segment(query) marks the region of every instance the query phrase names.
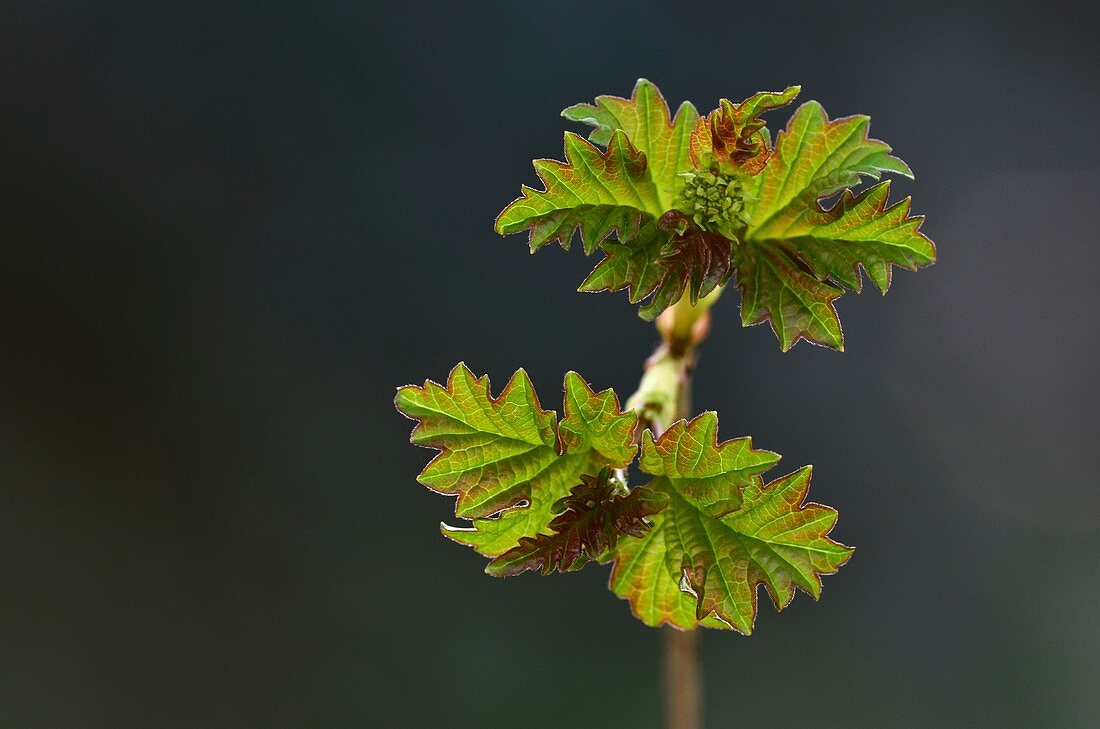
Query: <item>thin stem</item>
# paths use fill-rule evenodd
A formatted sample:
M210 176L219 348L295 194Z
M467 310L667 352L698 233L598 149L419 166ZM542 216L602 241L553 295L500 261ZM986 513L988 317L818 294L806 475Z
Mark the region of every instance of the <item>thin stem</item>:
M664 686L666 721L668 729L702 729L702 688L701 665L699 657L699 630L682 631L667 626L662 629L664 636Z
M696 358L696 347L709 333L710 319L709 309L721 292L721 288L692 305L686 296L661 314L656 324L664 340L648 361L638 391L627 401L627 406L636 409L641 416L639 426L649 428L657 437L675 421L689 417L691 412L691 384ZM663 678L667 724L669 729L702 729L702 683L698 632L665 627L664 631L664 667Z

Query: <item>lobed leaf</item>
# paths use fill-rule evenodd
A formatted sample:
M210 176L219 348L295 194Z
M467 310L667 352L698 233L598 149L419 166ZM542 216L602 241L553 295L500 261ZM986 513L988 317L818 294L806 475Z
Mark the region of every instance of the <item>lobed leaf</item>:
M670 210L654 223L647 223L629 245L605 242L601 245L605 256L578 289L587 292L628 289L631 303L638 303L650 296L649 301L639 308L639 316L647 320L655 319L661 312L687 294L695 301L728 282L733 270L731 265L732 241L721 235L705 231L677 210Z
M884 294L889 286L893 264L912 270L935 261L936 251L930 240L918 232L923 217L909 217L909 199L888 208L889 182L883 182L855 195L847 188L832 208L824 210L819 201L859 182L862 176L877 179L886 171L912 177L910 169L882 142L867 138L869 117L855 116L830 121L819 104L810 101L799 108L777 140L776 151L746 199L747 228L733 258L737 284L742 294L741 315L744 326L769 321L785 352L801 338L843 351L843 331L833 303L845 289L862 291L861 267Z
M696 300L729 279L732 241L696 227L674 231L662 222L670 215L677 215L675 208L684 185L681 172L692 168L689 138L700 117L694 107L685 101L674 118L670 119L669 108L656 86L640 78L630 99L608 96L597 97L595 105L578 104L563 111L563 117L595 126L589 138L596 143L606 143L616 131L622 131L647 156L649 168L661 194L662 215L655 225L647 219L636 234L619 232L618 241L604 240L599 244L606 255L580 287L580 291L628 290L631 303L637 303L652 296L647 304L638 310L643 319L652 319L687 292Z
M788 351L800 338L843 351L843 332L833 301L843 293L841 289L819 280L799 266L797 261L773 242L745 242L735 253L736 284L741 292L741 317L744 327L768 321L779 340L782 351Z
M410 385L399 389L395 403L399 411L418 422L409 440L414 444L436 449L441 452L427 465L418 478L421 483L442 494L457 496L455 515L462 517L485 517L531 497L531 482L557 459L554 413L542 409L528 375L521 369L515 373L498 397L490 396L488 377L477 377L461 362L451 371L445 387L430 381L419 387Z
M657 86L640 78L629 99L600 95L593 104L577 104L562 111L564 118L592 125L588 143L575 134L566 133L566 162L535 161L545 191L528 189L499 216L496 229L503 234L529 230L532 252L557 239L566 249L578 229L587 255L600 248L604 256L578 289L585 292L627 290L641 317L651 320L686 294L693 301L733 279L742 293L741 316L743 326L770 322L784 352L801 339L843 350L843 331L833 302L847 290L861 291L864 271L882 293L889 288L893 265L912 270L935 262L935 247L919 230L923 217L909 217L909 199L888 206L888 185L877 185L857 195L851 191L865 178L878 180L887 172L912 177L912 172L885 143L868 137L869 117L854 116L830 120L816 101L799 106L773 147L761 115L791 103L801 90L794 85L781 92L760 92L737 104L722 98L717 109L703 117L686 101L673 117ZM831 209L820 202L842 192ZM694 221L694 228L681 224L684 216Z
M822 106L815 100L801 105L792 116L785 130L779 134L774 155L765 169L755 180L747 212L751 221L749 235L765 226L773 217L781 215L792 206L800 210L814 205L822 198L858 184L862 176L878 180L885 171L913 178L912 172L904 162L890 154L891 148L883 142L868 138L870 117L858 115L829 120Z
M647 429L642 436L640 470L655 477L646 487L628 490L613 470L626 468L637 456L637 413L623 412L613 391L596 392L575 372L565 376L563 419L541 408L527 374L518 369L500 395L493 398L487 377L477 377L462 363L453 369L444 387L433 382L398 389L397 409L417 422L411 441L440 451L420 475L421 482L440 492L456 495L456 515L472 520L469 529L442 525L443 534L492 558L485 571L501 577L529 571L575 571L591 561L615 562L609 587L630 601L634 613L650 626L666 623L686 629L702 626L752 632L758 584L764 584L779 609L788 604L797 587L818 598L821 575L834 573L853 551L827 538L836 518L835 510L804 502L811 472L807 467L764 487L761 475L780 459L775 453L754 449L748 437L719 443L714 412L674 424L658 439Z
M564 418L557 425L555 412L542 410L526 372L518 370L498 397L492 398L487 377L478 378L461 362L452 372L445 387L429 381L422 385L399 388L395 404L404 415L419 421L411 437L413 443L441 450L418 477L421 483L441 493L457 496L455 516L472 520L472 528L441 527L446 537L471 546L487 556L496 556L515 546L522 537L532 537L548 527L554 502L568 494L584 474L598 473L603 467L622 468L634 460L637 451L636 436L637 414L633 411L622 412L617 398L611 390L595 393L576 372L567 373L564 383Z
M692 304L727 282L732 273L731 260L733 241L719 234L704 230L681 212L674 210L664 214L658 222L658 226L670 230L673 234L669 242L665 244L655 262L660 276L653 298L639 309L639 316L650 321L687 294Z
M648 430L644 436L640 467L649 474L668 478L679 492L693 504L710 515L720 517L737 510L741 505L741 491L751 485L762 485L760 475L774 466L781 458L775 452L752 449L751 438L743 437L719 443L717 438L718 420L716 412L707 411L690 421L675 422L658 440Z
M615 468L623 468L634 460L638 449L635 440L637 417L632 411L622 412L616 395L610 388L597 394L578 373L570 371L566 374L564 385L564 416L559 425L559 438L563 453L580 454L590 450Z
M789 256L807 264L819 280L828 280L857 292L862 290L861 267L884 295L890 286L892 269L895 265L910 270L933 263L937 254L934 244L918 230L924 217L909 217L910 198L888 207L890 182L884 181L856 195L849 190L844 191L831 209L823 210L817 206L773 217L767 226L753 232L759 239L776 241Z
M751 633L757 610L756 596L759 584L764 584L778 610L788 605L797 587L817 599L821 590L820 575L835 573L850 557L853 550L827 538L836 520L836 511L816 504L805 504L811 470L808 466L763 487L759 474L778 462L775 454L752 450L748 438L717 445L715 414L707 413L688 423L679 422L656 440L647 432L642 445L641 468L659 477L647 487L670 498L668 507L652 518L653 528L640 539L622 541L616 550L604 558L614 561L611 590L630 601L633 612L648 625L670 624L686 630L701 625L732 628L747 635ZM678 585L679 595L669 586ZM739 508L728 510L740 500Z
M603 239L616 232L622 240L630 240L647 216L658 216L663 212L657 188L649 173L646 155L636 149L622 131L613 134L605 152L570 131L565 134L565 162L537 159L533 164L545 189L538 191L526 186L521 187L522 196L506 207L496 219L496 231L503 235L529 230L529 245L533 252L556 240L567 250L575 232L579 230L585 253L590 254Z
M514 547L523 537L532 537L544 531L553 517L553 505L578 482L582 474L597 472L604 464L591 450L578 454L566 454L555 459L529 483L529 496L492 516L471 519L468 526L454 526L444 522L439 525L442 535L450 540L470 547L483 556L495 557Z
M646 79L638 79L630 99L607 95L596 97L595 104L577 104L564 110L561 115L569 120L589 124L596 128L588 135L591 142L607 146L616 130L622 131L636 148L646 155L650 175L658 189L661 205L657 215L672 208L679 185L676 175L690 166L688 138L700 115L690 102L682 102L673 120L668 105L658 88Z
M765 167L771 155L770 140L764 122L760 117L764 112L786 106L794 100L801 90L801 86L792 86L781 92L759 92L737 105L725 98L720 100L719 107L704 118L700 118L691 134L689 142L690 158L697 169L711 168L724 173L738 173L750 176L758 174Z
M666 275L666 269L658 263L671 237L670 232L658 226L656 219L645 222L629 245L605 240L600 246L605 255L579 287L582 292L617 291L627 288L630 302L637 303L649 296L657 289Z

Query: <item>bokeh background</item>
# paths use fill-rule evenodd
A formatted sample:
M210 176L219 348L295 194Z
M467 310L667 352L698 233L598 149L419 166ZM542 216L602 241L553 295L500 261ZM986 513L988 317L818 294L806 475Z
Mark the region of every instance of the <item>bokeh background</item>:
M899 271L889 297L848 295L839 304L849 344L844 355L802 344L783 356L767 327L740 328L734 294L721 302L698 371L696 406L721 411L724 436L748 435L786 458L774 475L815 463L813 497L841 510L835 536L860 548L817 603L800 594L782 615L763 603L755 635L705 634L706 706L710 727L813 723L821 727L1083 727L1100 725L1100 490L1096 487L1098 393L1098 49L1088 3L596 3L202 3L165 0L156 3L6 2L0 5L0 335L0 727L658 727L660 640L605 589L606 568L550 578L489 579L478 556L436 534L451 505L413 481L429 453L406 445L410 425L390 406L395 386L443 376L461 358L499 383L523 365L551 405L567 369L577 368L596 385L631 392L656 337L622 296L573 293L593 261L552 248L531 258L520 236L500 240L490 229L495 214L534 178L529 159L561 155L562 107L603 93L628 94L638 75L654 79L674 104L687 97L700 107L797 82L834 115L862 113L917 173L916 183L899 182L940 248L940 264L917 275Z

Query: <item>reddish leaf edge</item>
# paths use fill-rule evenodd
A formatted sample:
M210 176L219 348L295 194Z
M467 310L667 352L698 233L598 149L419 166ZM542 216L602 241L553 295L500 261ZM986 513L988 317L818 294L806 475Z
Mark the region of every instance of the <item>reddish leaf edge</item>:
M523 367L517 368L499 394L493 397L490 375L476 376L463 360L458 362L450 371L444 385L430 378L425 379L423 385L409 384L398 387L394 400L394 408L402 416L416 423L409 437L409 444L437 452L416 477L418 483L438 495L458 498L459 492L441 491L422 481L421 477L436 461L445 456L446 450L414 441L421 420L400 410L399 401L402 391L410 389L425 390L432 386L450 391L457 376L465 374L483 387L490 403L496 405L506 398L520 378L525 379L530 385L531 394L539 415L551 415L555 439L554 451L560 456L565 454L566 446L561 436L560 425L569 414L565 412L559 420L557 411L544 409L529 375ZM623 410L617 393L611 387L597 391L577 372L570 370L563 377L563 409L565 404L565 384L572 375L582 384L588 398L597 398L610 394L613 406L619 415L631 415L631 411ZM637 459L637 448L641 436L636 426L631 444L635 446L634 456L624 463L609 463L613 468L624 468ZM495 518L507 511L528 506L523 500L481 518ZM452 526L441 521L440 526L443 531L472 531L472 528Z
M402 392L410 389L427 390L431 385L451 392L455 381L461 374L466 374L484 389L491 405L497 405L509 395L513 387L523 378L531 384L530 377L524 368L518 368L511 376L505 386L497 396L492 395L490 378L487 374L477 377L464 361L459 361L450 371L446 380L446 385L442 385L434 380L426 379L423 385L408 384L397 388L397 392L394 398L394 406L397 412L404 417L417 423L409 435L409 444L437 452L418 474L416 480L427 489L439 495L457 498L461 493L457 491L450 492L438 490L421 479L424 473L428 471L435 462L445 457L448 450L416 442L415 437L421 423L420 419L409 415L401 410L399 403ZM532 384L530 389L538 415L544 416L548 414L552 416L554 422L555 438L557 438L557 411L543 409L537 391ZM494 513L499 514L503 509Z
M574 238L580 229L579 225L572 230L550 239L540 248L529 247L538 221L533 219L529 224L505 231L500 226L501 217L515 204L528 198L528 192L536 194L549 194L549 184L538 171L539 163L567 169L571 166L569 162L550 158L534 158L531 163L536 169L536 175L544 189L538 190L529 185L521 184L521 195L506 205L494 219L493 230L497 235L506 236L528 231L529 252L533 255L547 245L557 241L564 250L569 251ZM605 148L572 131L566 131L563 135L563 156L568 160L569 141L592 148L603 161L608 161L616 150L616 144L625 145L627 154L639 156L639 172L648 168L648 158L643 151L637 149L623 130L615 130ZM617 226L609 230L603 237L595 241L581 241L586 257L596 250L602 242L614 235L618 238L624 237L623 232ZM650 213L638 209L631 226L635 234L646 217L653 217ZM629 241L633 236L626 230L625 240Z

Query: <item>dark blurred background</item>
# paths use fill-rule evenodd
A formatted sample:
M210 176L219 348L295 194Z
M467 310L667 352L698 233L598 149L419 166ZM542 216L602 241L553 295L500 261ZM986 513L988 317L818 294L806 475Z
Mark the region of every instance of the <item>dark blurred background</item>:
M798 83L834 115L862 113L918 174L902 185L940 249L940 264L918 275L899 271L889 297L848 295L839 304L849 344L844 355L802 344L783 356L767 327L740 328L733 294L721 302L699 367L696 406L721 411L724 436L748 435L786 458L774 475L815 463L813 497L841 510L835 536L860 548L816 604L801 593L781 616L764 602L754 636L704 635L709 727L812 723L822 727L1087 727L1100 725L1100 494L1096 482L1098 311L1098 47L1087 3L597 3L325 4L173 2L7 2L0 6L0 225L4 265L0 266L0 727L658 727L660 638L605 589L607 570L500 581L481 574L483 559L437 535L452 506L413 481L429 453L405 444L411 424L391 409L395 386L444 376L460 358L498 383L523 365L553 408L564 371L575 367L596 385L630 393L656 337L622 296L573 293L593 261L552 248L532 259L521 236L500 240L490 229L495 214L534 178L530 158L561 155L562 107L605 93L626 95L641 74L706 111L717 100Z

